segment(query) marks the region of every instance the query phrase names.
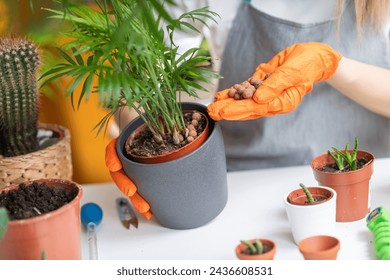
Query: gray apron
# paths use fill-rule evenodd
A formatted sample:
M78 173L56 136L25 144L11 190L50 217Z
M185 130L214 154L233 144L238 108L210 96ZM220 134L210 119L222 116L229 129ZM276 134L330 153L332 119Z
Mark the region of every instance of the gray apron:
M371 151L377 157L386 157L390 155L389 138L389 119L369 111L341 94L325 82L315 83L312 93L306 95L300 105L291 113L247 121L220 121L224 137L228 171L310 164L312 157L326 152L332 147L342 148L348 143L353 147L355 135L359 140L359 148ZM355 30L355 19L353 1L349 1L344 9L340 29L340 37L337 41L335 29L336 18L321 22L309 24L301 24L273 17L258 10L248 3L242 3L232 26L222 58L221 74L224 78L220 80L219 90L227 88L246 79L252 75L259 63L267 62L280 51L295 43L310 41L324 42L347 57L390 69L390 56L386 38L371 34L367 28L359 44Z

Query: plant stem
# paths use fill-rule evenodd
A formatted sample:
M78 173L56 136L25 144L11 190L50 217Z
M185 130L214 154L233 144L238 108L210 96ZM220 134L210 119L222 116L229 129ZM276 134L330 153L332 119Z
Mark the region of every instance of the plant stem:
M303 183L298 184L300 185L300 186L303 190L307 198L309 203L314 203L314 200L311 194L307 188Z

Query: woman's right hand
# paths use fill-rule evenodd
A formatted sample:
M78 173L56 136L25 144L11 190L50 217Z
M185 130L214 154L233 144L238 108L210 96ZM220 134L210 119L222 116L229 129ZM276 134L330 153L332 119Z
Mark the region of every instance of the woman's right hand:
M294 110L300 103L304 95L311 91L315 82L323 81L331 77L337 69L341 55L327 45L319 42L307 42L305 43L295 44L280 52L267 63L260 64L257 68L255 73L247 81L249 82L252 78L259 79L264 81L256 90L252 98L236 100L228 95L229 88L215 94L215 102L208 106L208 112L211 118L215 120L248 120L266 116L288 113ZM270 77L264 80L267 74L271 74Z

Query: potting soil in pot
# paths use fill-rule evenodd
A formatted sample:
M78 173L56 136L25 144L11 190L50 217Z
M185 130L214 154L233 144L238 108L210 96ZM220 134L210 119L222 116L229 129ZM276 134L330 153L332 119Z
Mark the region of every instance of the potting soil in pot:
M35 217L55 210L72 201L77 195L77 190L69 189L57 186L53 188L49 187L46 183L40 183L34 182L30 185L20 184L19 188L0 193L0 207L4 207L7 209L10 220L18 220Z
M184 120L187 128L186 131L179 135L180 143L175 143L172 137L167 133L162 139L162 143L157 143L153 137L152 132L148 128L140 132L139 135L134 138L131 145L126 145L126 149L127 153L139 156L152 156L161 155L178 149L193 141L196 137L202 133L206 126L207 122L204 116L198 112L194 111L195 112L189 112L184 114Z
M330 163L323 167L318 169L318 170L326 172L347 172L351 171L351 168L347 165L343 170L339 170L336 164L337 163ZM357 169L359 169L363 167L369 162L367 159L363 158L357 160Z

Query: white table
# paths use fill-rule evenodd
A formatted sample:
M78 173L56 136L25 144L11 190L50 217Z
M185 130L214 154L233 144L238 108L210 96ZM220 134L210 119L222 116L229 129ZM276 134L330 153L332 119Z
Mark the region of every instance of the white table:
M283 202L284 195L291 190L299 187L300 181L308 186L317 185L310 166L291 167L228 173L228 190L229 196L227 204L221 214L212 221L199 228L187 230L173 230L162 227L153 219L148 221L140 215L138 230L133 227L129 230L123 227L118 218L115 206L115 198L123 196L113 183L84 185L84 195L81 203L94 202L100 205L104 212L103 221L98 227L97 231L99 259L106 260L112 259L117 260L123 259L130 260L232 260L236 259L234 249L241 239L264 238L273 239L277 245L276 260L300 260L304 259L293 241ZM360 260L377 259L373 253L372 236L366 226L365 219L347 223L337 223L335 236L339 237L341 244L338 259ZM376 159L374 167L374 173L371 179L371 208L382 206L390 211L390 158L385 159ZM82 237L83 259L88 259L88 249L86 233L84 229Z

